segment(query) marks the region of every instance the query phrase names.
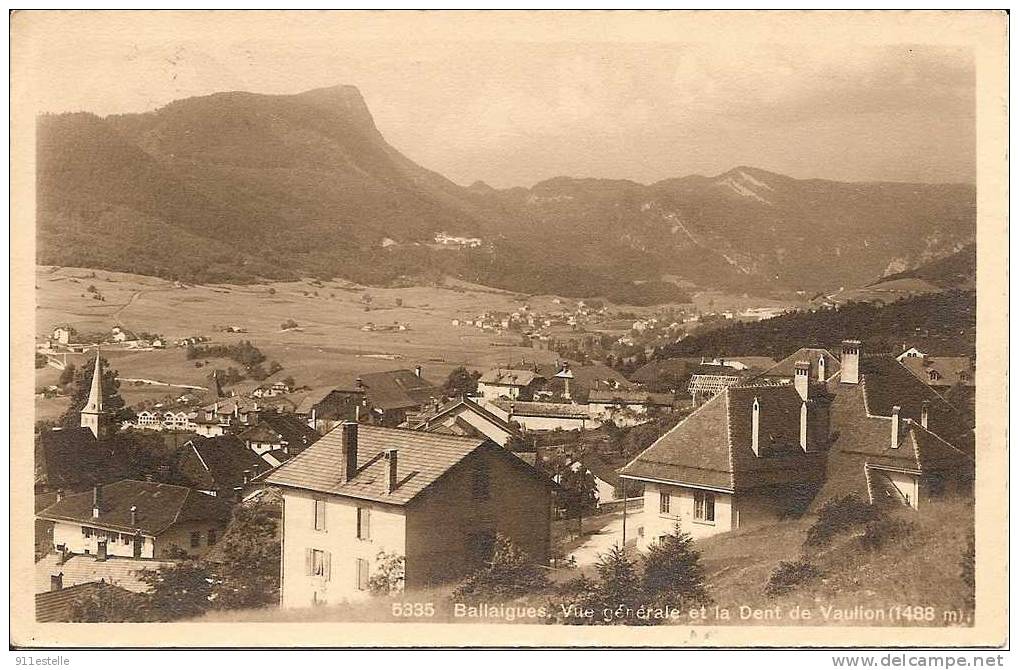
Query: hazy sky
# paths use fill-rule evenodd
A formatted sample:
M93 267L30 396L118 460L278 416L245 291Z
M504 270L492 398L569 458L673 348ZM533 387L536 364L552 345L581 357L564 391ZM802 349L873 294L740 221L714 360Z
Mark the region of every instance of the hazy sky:
M32 60L45 68L33 82L42 110L112 113L147 111L175 99L227 90L285 94L344 83L358 86L386 139L415 161L464 185L480 179L498 187L526 185L558 175L631 179L644 182L694 173L713 175L737 165L751 165L795 176L847 180L974 181L974 74L969 52L949 47L868 44L837 46L815 39L803 43L698 41L697 31L676 35L675 41L599 40L598 33L556 41L546 30L539 39L480 40L454 30L375 34L370 38L330 19L328 29L316 30L313 22L279 20L272 34L250 32L244 25L189 24L186 29L160 30L158 19L141 30L77 21L57 40L32 40Z

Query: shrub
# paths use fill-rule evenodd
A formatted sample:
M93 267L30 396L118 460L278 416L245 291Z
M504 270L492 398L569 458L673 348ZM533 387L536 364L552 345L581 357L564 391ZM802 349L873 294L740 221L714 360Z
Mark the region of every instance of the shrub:
M377 568L369 581L369 589L373 595L389 595L403 592L405 577L405 558L394 553L379 552L377 556Z
M867 523L864 528L864 532L860 539L862 545L865 549L876 550L884 546L890 541L899 540L913 531L914 524L906 520L880 517Z
M806 546L816 546L828 544L834 536L851 528L862 525L875 520L879 517L878 511L873 506L861 500L854 494L828 500L818 512L818 518L808 531L805 542Z
M818 568L804 558L793 562L782 561L771 575L765 590L766 595L778 595L786 593L796 587L819 577L822 573Z

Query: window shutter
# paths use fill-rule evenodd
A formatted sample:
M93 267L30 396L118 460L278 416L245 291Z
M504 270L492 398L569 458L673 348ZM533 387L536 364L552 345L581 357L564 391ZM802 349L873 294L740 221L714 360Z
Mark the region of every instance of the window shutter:
M372 539L371 538L370 509L366 507L363 511L363 523L364 527L363 534L363 539L368 540Z
M307 547L306 552L306 575L313 575L313 549Z
M331 581L331 552L326 551L324 554L324 577L325 581Z

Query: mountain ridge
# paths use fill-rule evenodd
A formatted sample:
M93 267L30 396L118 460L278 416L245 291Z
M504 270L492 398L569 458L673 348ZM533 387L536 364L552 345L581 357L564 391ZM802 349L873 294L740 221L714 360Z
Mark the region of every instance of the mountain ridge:
M422 280L444 273L510 290L532 290L537 275L552 283L548 290L632 292L668 273L700 285L754 292L811 290L864 282L913 267L952 252L975 238L974 190L971 186L802 180L742 164L713 177L690 175L642 185L636 181L562 176L540 181L530 188L495 189L483 182L464 187L412 161L385 140L358 88L341 84L283 96L234 91L178 100L146 113L99 116L88 114L43 115L38 122L38 259L43 264L81 265L83 258L100 267L193 280L257 281L259 277L282 279L302 274L340 276L367 284ZM433 238L440 232L484 239L481 249L434 249ZM668 293L660 283L651 293Z

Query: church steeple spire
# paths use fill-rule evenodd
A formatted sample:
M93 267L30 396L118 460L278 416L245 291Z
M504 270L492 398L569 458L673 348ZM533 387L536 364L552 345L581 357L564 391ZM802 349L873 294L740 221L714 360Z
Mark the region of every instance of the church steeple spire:
M99 349L97 347L91 386L86 404L81 413L80 422L82 428L89 428L98 440L104 428L102 417L104 413L103 406L102 377L102 362Z

